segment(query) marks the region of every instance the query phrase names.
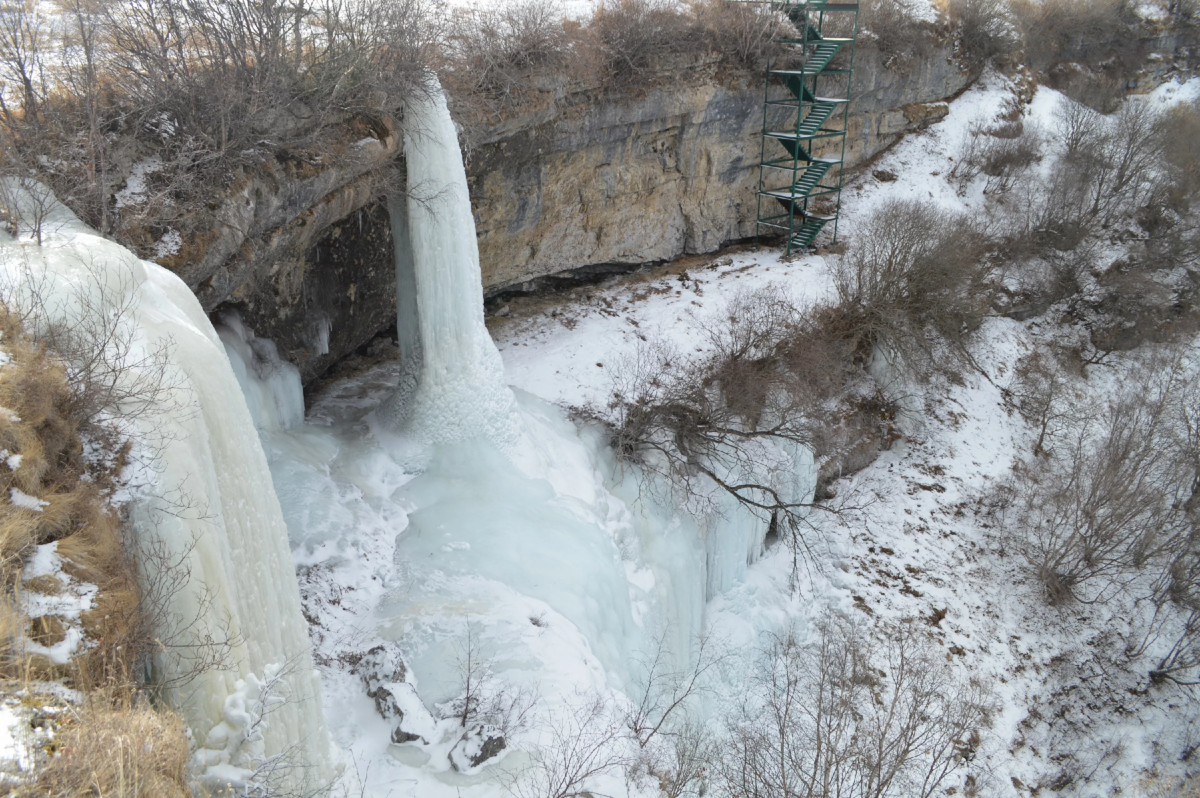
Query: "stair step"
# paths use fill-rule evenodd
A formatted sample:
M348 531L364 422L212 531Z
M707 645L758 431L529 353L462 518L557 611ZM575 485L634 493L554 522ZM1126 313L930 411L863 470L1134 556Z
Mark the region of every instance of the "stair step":
M790 238L791 247L801 249L809 247L827 223L832 221L832 217L810 216L806 217L801 227L792 234Z
M808 113L798 126L797 131L800 135L811 136L817 133L837 108L837 104L827 103L814 103Z
M786 187L778 189L771 189L761 192L777 199L788 201L803 199L807 198L833 166L829 162L817 162L808 167L794 182L791 187Z

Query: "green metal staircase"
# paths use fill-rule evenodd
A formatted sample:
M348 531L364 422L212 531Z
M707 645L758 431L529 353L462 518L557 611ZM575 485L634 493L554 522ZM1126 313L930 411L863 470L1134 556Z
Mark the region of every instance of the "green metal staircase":
M857 0L769 0L770 5L787 16L801 36L775 39L781 46L767 69L763 120L756 238L783 236L788 254L809 248L823 229L831 226L836 241L854 54L858 23ZM772 99L772 87L782 84L789 91L787 97ZM835 26L842 37L825 36L823 30ZM847 57L834 61L843 52Z

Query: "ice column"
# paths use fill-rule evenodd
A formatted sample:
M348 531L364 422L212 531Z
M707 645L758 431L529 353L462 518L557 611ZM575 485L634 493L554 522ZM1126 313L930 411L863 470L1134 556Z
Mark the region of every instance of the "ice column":
M502 362L484 324L481 275L474 222L457 134L440 87L432 77L430 91L411 100L405 111L405 150L408 172L407 196L393 199L390 205L396 257L399 342L404 362L400 384L395 395L381 408L380 418L389 429L401 433L421 446L485 438L507 450L515 443L520 428L513 394L506 384Z

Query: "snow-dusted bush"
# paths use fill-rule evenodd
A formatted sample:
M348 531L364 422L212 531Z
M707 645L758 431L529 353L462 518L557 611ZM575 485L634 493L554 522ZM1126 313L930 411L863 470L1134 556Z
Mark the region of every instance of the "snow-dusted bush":
M861 224L849 251L835 266L834 280L846 334L852 336L857 346L869 352L880 345L895 353L915 372L928 372L941 350L963 356L968 338L989 311L988 284L993 274L987 256L990 242L978 220L961 217L919 201L895 200L884 203Z
M818 638L807 644L790 635L775 639L766 652L750 693L728 723L729 735L717 763L717 790L721 796L822 796L826 798L921 798L944 793L955 769L971 760L987 725L992 702L985 689L954 674L942 650L925 631L912 624L891 624L877 630L855 628L843 621L829 620L821 627Z

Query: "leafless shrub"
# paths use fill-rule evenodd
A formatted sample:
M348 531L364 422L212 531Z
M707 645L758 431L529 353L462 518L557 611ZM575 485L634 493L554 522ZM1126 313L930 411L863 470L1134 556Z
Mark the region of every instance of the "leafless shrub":
M177 395L182 377L171 368L171 340L147 347L139 338L131 316L138 301L137 291L131 290L132 272L113 281L95 264L85 264L75 289L65 295L53 293L39 267L27 260L10 274L11 282L0 286L0 301L18 316L34 338L49 349L67 365L71 395L71 412L82 432L117 452L133 432L132 424L141 424L162 413L184 412ZM145 424L141 442L153 450L165 442L154 431L163 425Z
M670 735L674 721L687 712L689 706L701 691L701 680L708 671L720 662L722 658L714 655L707 640L701 639L694 652L688 652L693 666L683 671L670 670L668 663L672 653L666 647L665 638L660 638L653 654L641 663L645 671L645 678L637 689L631 692L632 702L625 714L624 722L631 736L640 748L645 749L660 733Z
M51 45L51 32L50 21L39 5L31 0L16 0L0 7L0 77L18 87L19 109L22 114L36 116L47 93L47 59ZM7 117L15 112L0 92L0 112Z
M980 67L998 56L1007 53L1017 42L1016 30L1013 26L1009 5L1005 0L952 0L948 6L948 15L957 40L960 55L972 66Z
M458 696L442 707L447 716L458 720L460 728L488 726L506 741L529 726L537 698L531 691L504 683L493 672L494 659L485 652L474 630L469 627L465 638L461 640L456 655L457 680L460 687Z
M932 25L919 19L914 10L905 0L866 0L860 4L859 21L860 38L858 46L878 52L883 65L886 69L902 69L908 66L924 48L936 41L936 31ZM830 30L834 35L849 36L850 31L838 28L838 24L848 24L842 20L834 19Z
M985 133L978 155L980 162L979 170L988 177L985 193L1006 193L1011 189L1020 175L1042 159L1041 138L1037 130L1023 125L1017 125L1017 135L1004 135L1005 130L995 130Z
M586 409L584 414L608 424L618 457L637 464L648 474L658 475L699 511L714 511L723 498L731 498L768 522L772 517L797 532L812 504L802 492L803 476L797 472L796 453L809 442L828 374L807 383L808 376L792 369L811 354L805 345L807 323L791 301L776 287L734 296L725 318L701 329L711 344L704 354L683 355L664 345L647 345L613 369L614 389L608 407ZM840 347L840 342L826 339L820 343ZM815 343L820 336L809 335L806 342Z
M1100 407L1079 415L1079 419L1058 434L1051 457L1023 467L1010 487L1011 502L1003 527L1018 537L1052 604L1078 600L1093 602L1105 601L1138 577L1173 560L1190 536L1191 522L1183 509L1191 493L1194 475L1182 466L1178 396L1197 378L1178 359L1152 366L1143 384L1130 385Z
M908 367L918 373L928 370L938 345L948 345L952 354L967 356L966 341L988 313L986 284L992 275L986 259L989 240L985 230L974 220L958 217L916 201L889 201L862 224L850 250L835 266L834 281L848 333L867 351L881 345L898 354Z
M602 67L612 85L623 86L641 78L665 57L690 51L696 47L698 40L696 26L687 11L672 0L604 0L597 9L588 28L601 53Z
M546 743L530 751L530 763L525 769L507 775L507 790L517 798L572 798L588 794L588 787L595 778L618 771L628 763L629 757L623 743L624 727L612 706L601 695L578 695L575 700L549 716L544 730Z
M707 794L713 762L718 750L718 742L703 723L691 718L686 718L675 725L658 755L649 766L650 775L655 779L664 798L700 797Z
M1161 117L1146 103L1131 100L1115 116L1107 117L1076 103L1063 103L1056 121L1056 136L1061 153L1044 184L1030 187L1033 201L1028 203L1022 234L1042 248L1068 252L1120 220L1130 218L1160 193L1163 178Z
M791 21L768 5L742 2L738 0L691 0L689 6L703 35L707 38L710 47L734 64L753 69L762 68L774 51L773 40L796 34Z
M448 37L449 48L445 82L450 92L460 101L478 97L485 101L493 113L516 106L527 100L539 77L559 71L571 55L571 39L563 25L562 11L556 0L521 0L492 6L474 6L455 13Z
M971 759L980 741L979 730L987 724L992 701L979 685L965 682L952 673L939 647L914 625L895 625L880 629L877 637L844 623L828 622L811 648L792 635L775 639L763 657L763 663L739 714L729 720L731 736L724 754L718 761L720 795L817 795L841 798L935 795L956 769Z
M1049 445L1081 418L1081 413L1071 401L1074 397L1070 380L1052 354L1046 348L1038 348L1018 361L1013 372L1013 379L1007 394L1013 401L1024 419L1033 426L1037 436L1033 448L1034 455L1046 454Z
M1200 609L1192 601L1190 609L1186 609L1181 623L1179 617L1179 608L1168 604L1159 604L1142 637L1128 651L1130 658L1138 657L1156 649L1165 640L1167 647L1157 657L1148 675L1153 683L1171 682L1186 686L1200 685Z
M1072 59L1083 53L1086 48L1111 39L1114 25L1127 28L1133 17L1131 4L1126 0L1014 0L1012 7L1025 47L1026 62L1036 68L1044 69L1057 61Z
M1159 119L1158 126L1161 142L1162 163L1165 173L1152 199L1138 214L1138 224L1148 234L1146 260L1169 268L1176 266L1195 268L1200 262L1200 221L1197 217L1194 198L1200 194L1200 103L1175 106Z

